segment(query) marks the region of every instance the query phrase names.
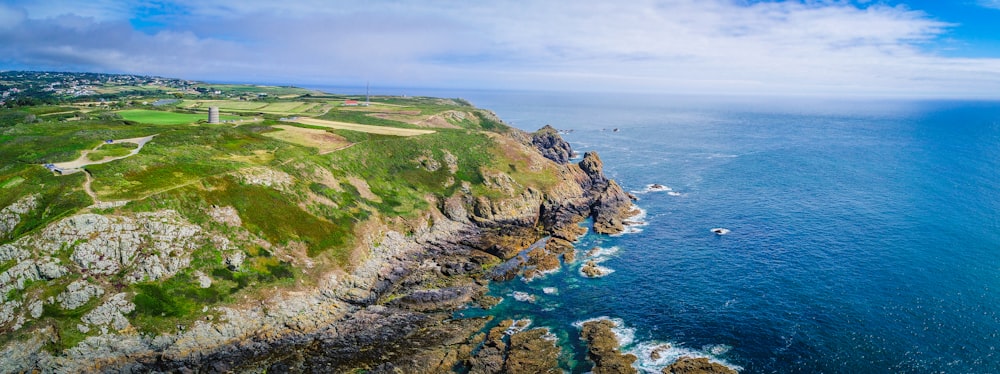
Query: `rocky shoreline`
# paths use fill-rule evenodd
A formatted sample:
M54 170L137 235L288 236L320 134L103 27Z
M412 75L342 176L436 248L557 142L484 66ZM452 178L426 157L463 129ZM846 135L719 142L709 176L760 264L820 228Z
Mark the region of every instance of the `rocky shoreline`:
M27 342L4 349L0 362L4 372L219 372L339 372L362 370L373 372L444 372L456 370L485 373L556 370L557 348L542 329L481 334L487 319L452 319L452 312L474 302L488 308L497 301L485 295L490 280L506 280L521 274L528 278L561 267L561 260L573 260L573 242L587 231L578 225L588 217L593 219L595 232L606 234L621 233L632 213L632 198L603 174L603 164L596 153L587 153L578 165L566 163L572 151L556 132L543 130L533 135L514 130L506 136L558 164L559 181L545 192L527 188L520 194L498 199L475 198L462 190L435 205L408 236L380 226L370 231L381 233L363 239L371 252L348 273L332 274L313 290L281 293L258 305L216 308L220 318L203 321L175 334L149 336L123 331L90 337L56 357L43 348L53 334L35 334ZM500 190L509 190L510 177L500 174L486 180Z

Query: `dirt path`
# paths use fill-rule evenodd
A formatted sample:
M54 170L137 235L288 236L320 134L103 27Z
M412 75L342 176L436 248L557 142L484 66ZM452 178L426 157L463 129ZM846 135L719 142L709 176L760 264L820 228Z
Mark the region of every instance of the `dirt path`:
M378 126L356 124L343 122L324 120L306 117L300 117L293 122L309 125L338 129L349 130L382 135L405 136L414 136L434 133L435 131L431 130L413 129Z
M52 164L56 167L62 170L62 175L74 173L87 166L97 164L101 164L133 156L139 152L148 141L152 140L157 134L145 137L114 140L115 143L133 143L138 145L137 149L132 150L128 155L116 157L107 157L101 160L96 161L92 161L87 158L88 154L100 148L103 144L98 146L91 150L83 151L81 155L78 159L72 161Z
M86 193L90 196L96 205L102 204L101 202L96 194L92 189L91 185L93 177L89 171L83 170L86 178L84 184L84 189Z

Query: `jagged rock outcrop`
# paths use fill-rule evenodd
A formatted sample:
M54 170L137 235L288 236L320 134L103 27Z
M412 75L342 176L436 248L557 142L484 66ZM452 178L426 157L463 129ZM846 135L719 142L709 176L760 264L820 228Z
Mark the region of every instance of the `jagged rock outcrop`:
M4 238L13 231L16 226L20 223L22 215L34 210L37 206L37 195L28 195L16 201L10 205L0 210L0 238Z
M434 203L421 222L410 222L407 236L378 223L358 239L364 245L349 269L319 276L316 288L278 294L258 304L211 308L209 317L180 331L154 336L142 335L129 328L126 316L135 308L127 294L108 287L99 305L83 317L78 328L102 331L56 357L40 347L47 342L42 338L31 341L31 354L14 354L10 345L0 355L0 371L86 372L103 371L138 372L245 372L337 372L363 370L375 373L449 371L462 364L474 372L557 372L558 349L547 329L527 329L512 322L498 332L474 337L489 322L483 318L454 319L456 310L473 301L490 304L486 292L487 279L504 279L524 268L526 277L558 268L563 255L572 257L572 242L587 231L577 225L589 216L603 223L598 232L614 233L628 197L603 175L603 166L595 153L589 153L579 165L550 163L534 152L532 163L550 168L558 181L542 188L521 185L510 175L486 170L490 198L476 197L467 182L452 196ZM96 279L127 269L125 281L165 279L189 264L191 252L200 245L211 242L223 251L220 258L232 270L240 270L246 257L240 248L209 234L170 211L117 216L75 215L55 223L29 238L0 247L0 257L20 258L19 267L37 263L29 273L38 279L65 274L58 260L43 256L58 251L64 243L72 244L70 260ZM240 182L282 189L292 181L289 175L262 167L238 171ZM239 227L238 215L228 207L205 208L210 218L223 225ZM13 321L28 307L19 302L3 303L0 314ZM571 154L556 133L542 147L564 156ZM74 296L65 295L63 307L102 297L99 293L84 299L82 284ZM443 163L428 158L417 162L429 169L458 165L444 153ZM497 356L482 348L474 359L472 352L483 341L501 354ZM14 284L33 277L8 278ZM536 144L518 143L528 151Z
M293 177L285 172L265 167L254 167L241 169L234 174L242 183L270 187L280 190L286 189L293 181Z
M91 284L85 280L78 280L69 284L64 292L56 296L56 300L60 303L61 307L68 310L76 309L85 304L95 297L100 297L105 293L104 289L98 286Z
M590 258L580 269L580 273L586 277L591 278L595 278L602 277L610 273L609 269L600 266L596 260Z
M504 320L489 331L479 351L465 363L471 374L522 373L561 373L558 364L559 347L555 344L556 338L545 328L525 329L531 322L526 320Z
M44 254L54 254L69 244L73 251L70 258L88 274L101 275L114 275L125 269L134 269L125 277L131 281L154 280L171 276L181 269L187 267L190 261L189 255L202 240L200 227L189 223L173 210L150 213L138 213L134 217L124 216L112 217L94 214L84 214L68 217L47 227L37 237L25 237L13 244L20 248L34 248Z
M112 296L105 302L83 316L81 320L84 324L78 325L78 329L85 333L89 331L92 326L99 328L103 335L107 333L109 328L113 328L113 331L120 331L130 326L129 320L124 316L130 313L135 309L135 305L127 299L128 295L124 293L119 293Z
M699 358L695 358L684 356L662 370L663 374L737 374L737 371L718 363L711 362L709 359L703 357Z
M636 369L631 366L638 358L631 354L624 354L619 351L619 343L612 329L616 327L613 321L603 319L582 323L581 338L588 344L588 357L594 364L592 372L598 374L637 373Z
M633 198L626 193L616 182L607 178L603 172L603 163L596 152L587 152L579 165L589 178L589 191L594 200L591 209L591 216L594 220L594 230L599 233L606 234L615 234L623 232L629 218L638 214L632 202Z
M531 141L534 146L539 150L544 157L560 164L567 164L574 154L569 143L560 137L557 130L549 125L547 125L532 134Z

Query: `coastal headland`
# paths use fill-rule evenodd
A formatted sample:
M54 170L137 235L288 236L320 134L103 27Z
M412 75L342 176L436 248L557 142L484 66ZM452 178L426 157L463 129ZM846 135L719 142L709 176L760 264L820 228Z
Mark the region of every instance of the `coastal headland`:
M0 310L0 327L5 332L0 367L4 372L427 372L558 372L558 347L545 328L529 328L530 321L506 321L486 332L487 318L456 318L454 312L472 305L488 309L498 301L485 293L490 282L538 276L575 260L573 242L589 229L600 234L623 233L636 211L630 195L604 174L601 158L591 151L572 164L573 150L551 126L529 133L508 126L491 112L452 99L376 97L369 109L339 106L327 96L321 102L298 107L325 108L313 118L270 118L230 125L144 123L124 120L105 109L75 112L68 106L55 118L27 117L0 128L8 138L7 156L23 162L0 173L0 184L7 192L0 201L0 286L5 294ZM109 139L140 144L127 154L85 158ZM70 160L86 172L62 175L42 167ZM292 94L287 100L317 101L317 93Z

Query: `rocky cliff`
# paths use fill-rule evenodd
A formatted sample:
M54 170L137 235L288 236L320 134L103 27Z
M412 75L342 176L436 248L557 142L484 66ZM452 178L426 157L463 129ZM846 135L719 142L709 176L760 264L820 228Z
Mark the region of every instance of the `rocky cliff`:
M67 263L86 271L72 280L64 293L32 303L5 300L0 311L1 322L28 324L45 310L60 313L90 303L97 305L74 326L82 332L101 330L57 355L44 348L54 342L50 327L6 347L0 355L0 369L5 372L251 372L341 372L359 369L374 372L442 372L462 368L476 372L553 372L558 352L545 329L506 329L517 324L505 322L485 335L477 334L488 322L483 319L454 319L451 312L470 303L491 304L484 295L488 282L524 274L527 278L559 266L572 252L572 242L586 231L578 225L590 216L598 233L611 234L622 232L634 212L630 197L603 174L603 164L596 153L587 153L579 164L565 164L572 152L554 131L543 130L539 136L513 132L503 140L536 150L528 153L529 163L554 169L556 179L542 188L520 186L510 175L494 170L481 170L487 194L476 194L466 185L447 198L432 199L428 211L406 224L413 229L404 235L383 224L393 217L376 217L356 231L362 252L349 269L320 275L315 287L276 292L264 302L206 308L206 318L176 332L154 335L136 333L126 317L137 307L120 289L90 280L111 274L123 274L122 284L168 279L191 262L193 253L206 244L222 249L219 260L238 270L243 259L226 239L207 234L202 228L169 210L112 217L86 213L65 218L36 233L0 247L0 259L15 264L0 274L0 286L6 291L23 289L26 282L67 277ZM32 205L27 199L3 210L3 222L11 222ZM225 218L226 207L211 207L209 216L219 222L231 222Z

